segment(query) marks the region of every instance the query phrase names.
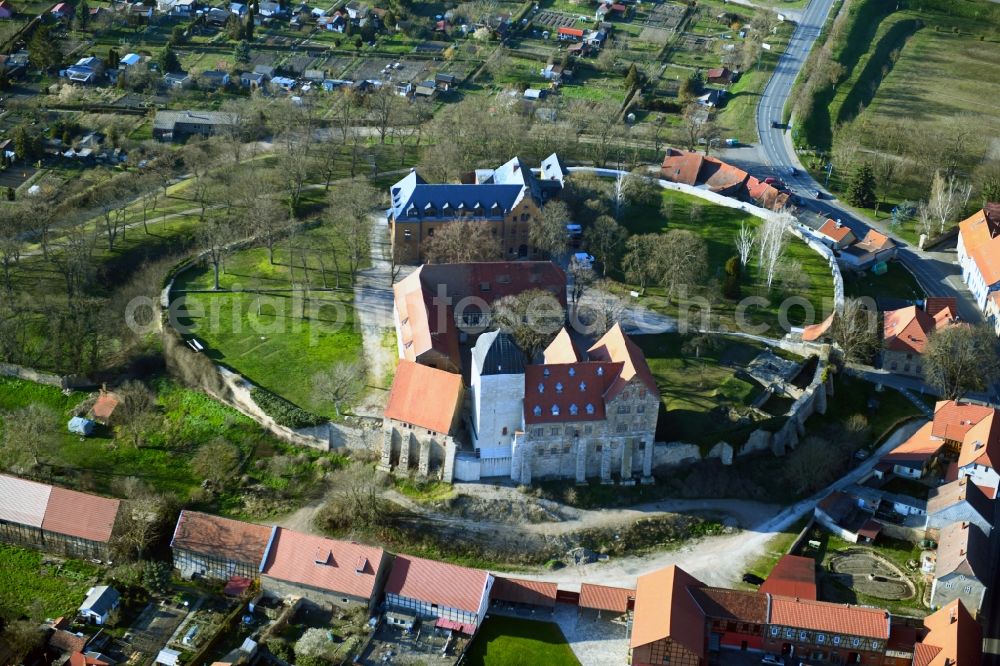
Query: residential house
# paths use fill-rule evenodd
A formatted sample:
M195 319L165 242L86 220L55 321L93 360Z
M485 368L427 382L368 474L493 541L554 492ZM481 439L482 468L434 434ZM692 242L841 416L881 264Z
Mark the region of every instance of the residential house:
M882 368L898 374L919 378L924 376L923 354L931 335L940 330L958 324L957 304L952 297L947 305L936 310L933 314L914 305L884 313L883 328L883 348L881 354Z
M98 625L106 624L112 613L120 605L120 595L114 588L103 585L90 588L84 601L79 608L78 613L83 619Z
M210 8L204 15L206 22L213 26L220 27L224 26L232 15L231 12L226 9L220 8Z
M557 32L559 41L573 41L575 42L580 41L584 38L584 30L570 27L559 27Z
M710 84L715 84L728 85L732 83L734 79L734 73L726 67L707 69L706 76L706 82Z
M843 491L838 490L831 493L817 504L814 510L814 515L818 523L833 534L853 543L873 543L881 531L881 527L873 518L878 502L873 500L871 505L866 505L865 500L856 498Z
M153 134L154 138L161 141L181 141L193 135L208 136L216 134L233 125L236 121L236 115L228 112L183 110L185 111L158 110L154 119Z
M14 8L12 4L6 0L0 0L0 19L10 19L14 17L15 12Z
M164 84L169 88L183 88L189 86L191 83L191 77L185 72L169 72L163 75Z
M301 533L275 526L260 568L261 588L265 596L273 598L302 598L306 603L320 608L364 606L371 615L378 602L389 568L389 554L380 548Z
M564 68L560 64L549 63L540 72L541 76L552 83L559 83L562 79L564 75Z
M958 261L962 271L963 279L969 287L979 307L985 312L989 295L993 292L1000 290L1000 202L990 202L974 214L960 223L957 248Z
M180 514L170 543L174 566L185 580L194 576L226 581L235 576L253 580L258 578L263 559L272 531L269 527L183 509Z
M824 243L828 245L835 250L841 250L855 242L857 240L852 231L848 226L843 224L838 220L827 219L824 223L817 231L823 237Z
M127 69L128 67L132 67L142 62L142 58L139 54L133 53L128 53L119 60L119 69Z
M933 436L933 422L924 425L909 438L881 458L880 462L888 465L893 474L912 479L920 479L925 477L934 463L938 461L941 452L944 447L944 441Z
M978 526L986 536L990 537L995 521L995 504L967 477L963 477L930 490L927 506L927 515L926 530L931 531L938 531L954 523L965 522Z
M477 170L474 182L459 184L429 184L414 170L390 188L391 207L387 211L393 248L407 262L424 260L424 244L441 225L463 220L486 224L500 240L507 259L528 258L539 253L528 244L529 229L540 216L542 207L552 195L551 191L541 187L537 178L520 158L515 157L497 169Z
M436 94L438 90L433 80L427 80L417 84L414 89L414 94L416 97L433 98Z
M847 267L856 270L865 270L879 263L889 261L895 258L897 250L895 243L887 236L870 228L863 239L843 249L839 256L839 261Z
M769 596L767 625L763 647L765 651L793 656L810 657L820 650L831 663L863 664L877 665L882 663L890 633L891 621L889 613L883 609L775 596Z
M597 476L604 482L611 482L614 474L624 483L631 483L638 472L644 482L651 480L653 448L660 398L659 390L642 352L617 324L582 355L575 348L566 330L562 330L545 350L542 363L525 366L523 425L515 434L512 446L511 479L528 485L536 478L570 478L580 483Z
M57 4L50 10L50 14L55 18L60 20L72 15L73 11L73 7L65 2L61 2Z
M816 562L815 558L784 554L778 561L759 589L760 593L811 600L817 600Z
M81 559L109 559L111 550L110 544L114 535L120 509L120 501L38 483L0 474L0 541Z
M409 82L395 82L392 84L395 93L399 96L404 97L409 96L413 92L414 88L413 84Z
M927 633L914 647L913 666L979 666L982 662L983 635L982 628L961 601L955 600L945 605L924 619L923 624Z
M383 439L380 468L386 471L397 469L407 474L413 466L422 477L433 476L450 483L454 475L454 465L458 444L453 437L460 424L464 388L461 375L401 359L397 368L384 412L383 425Z
M707 92L695 98L695 102L699 105L709 108L715 108L723 105L726 97L726 90L714 89L707 89Z
M442 73L435 73L435 77L434 81L437 88L444 92L450 91L457 86L458 82L457 78L454 74Z
M198 82L200 86L210 90L217 90L230 84L230 76L227 72L219 70L208 70L201 73L198 77Z
M605 45L610 33L608 29L602 27L596 30L589 31L584 38L584 42L588 47L599 51ZM573 49L575 45L571 45L568 50L568 52L572 52L569 49ZM562 34L559 39L563 39Z
M229 12L241 18L246 16L248 9L246 4L238 2L229 2Z
M971 427L964 436L957 463L958 478L967 477L990 497L995 499L1000 482L1000 412L991 409L990 414Z
M392 569L385 587L385 603L388 610L409 612L425 619L437 619L437 624L472 635L485 618L495 577L485 571L404 555L396 555L392 565ZM453 623L461 624L461 629Z
M751 176L745 171L714 158L694 151L683 151L668 147L661 168L661 177L666 180L706 189L715 193L742 200L754 202L756 205L773 210L780 210L788 204L790 195L770 184Z
M539 610L553 612L556 603L558 592L558 587L556 583L511 578L497 575L490 593L490 605L505 608L525 609L533 612Z
M635 593L635 609L633 614L629 646L630 650L630 663L634 666L651 666L665 664L681 666L701 666L707 663L706 637L704 617L694 597L689 593L690 589L703 587L702 583L678 567L670 566L638 577Z
M271 18L279 16L283 14L283 11L280 3L267 0L260 2L258 8L258 16L265 18Z
M950 400L948 401L938 401L935 406L932 435L943 440L945 444L945 450L956 458L959 456L966 434L975 426L993 413L992 408L979 405Z
M965 522L955 522L941 529L938 545L931 595L931 608L941 608L956 600L960 600L973 616L979 613L987 588L992 584L993 566L990 560L990 539L976 524Z
M267 65L256 65L253 70L253 72L261 74L268 80L274 77L275 73L275 67Z
M254 90L262 88L266 85L266 79L263 73L255 72L242 72L240 76L240 82L242 87Z
M71 81L75 83L90 84L95 83L103 77L105 65L101 58L94 56L87 56L79 59L76 63L65 70L65 76Z

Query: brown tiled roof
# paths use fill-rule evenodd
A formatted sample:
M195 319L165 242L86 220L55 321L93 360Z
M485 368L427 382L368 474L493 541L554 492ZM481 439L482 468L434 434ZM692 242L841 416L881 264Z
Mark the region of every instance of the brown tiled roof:
M451 431L457 412L460 408L463 387L462 376L402 359L397 368L384 412L385 417L408 423L440 433L447 434Z
M700 153L681 151L668 148L661 169L661 174L665 180L690 185L696 185L704 158Z
M351 542L335 540L302 533L279 527L267 555L267 561L261 574L274 579L332 592L370 600L375 588L384 553L383 549Z
M927 297L925 300L924 311L932 317L936 317L941 312L945 310L949 310L953 317L958 312L957 305L957 298L953 297Z
M927 503L927 515L932 515L962 502L966 502L970 508L990 523L992 523L995 508L992 500L974 483L970 481L968 476L931 489Z
M967 253L974 262L982 275L987 286L1000 281L1000 203L988 203L985 207L960 223L959 227L963 245Z
M924 619L924 626L929 630L915 651L913 666L979 666L982 662L982 630L960 600L955 600Z
M667 638L671 639L699 657L705 657L704 616L688 590L693 587L705 587L701 582L674 565L659 570L639 576L636 588L635 607L630 647L634 648Z
M106 420L110 418L117 407L119 403L119 399L114 393L102 391L100 395L92 408L92 412L95 417L102 420Z
M49 647L64 652L78 652L83 650L90 638L86 635L80 636L65 629L57 629L53 631L48 640Z
M963 439L958 461L959 469L971 464L977 464L996 469L1000 469L1000 418L996 409L989 414L966 432Z
M938 330L952 325L956 323L953 311L947 308L938 310L934 317L914 306L904 308L885 312L884 317L884 329L883 334L885 347L891 350L919 354L924 352L930 335Z
M623 331L620 324L616 323L609 331L588 350L590 359L608 362L621 362L623 366L615 381L609 388L605 395L605 400L610 400L623 390L626 385L635 377L652 393L658 396L659 392L654 378L643 353Z
M624 614L628 609L630 599L635 597L635 590L631 589L583 583L580 590L579 606L583 608L612 611Z
M790 598L778 596L771 596L769 623L809 630L848 634L854 636L887 639L889 635L889 614L885 610L866 607Z
M993 412L992 408L949 400L936 402L932 435L953 441L961 442L968 431L977 423L981 421Z
M120 500L106 498L53 486L42 525L43 530L59 533L92 541L105 543L110 541L120 507Z
M873 519L867 519L857 531L858 535L874 541L880 533L882 529L882 525Z
M712 619L727 620L763 624L767 619L767 597L757 592L753 592L711 587L698 588L693 586L689 590L695 602L699 606L706 617Z
M478 613L483 600L490 575L485 571L404 555L397 555L392 565L392 569L385 587L386 592L438 605L440 607L454 608L472 613Z
M758 591L762 593L813 600L817 599L816 568L816 561L812 558L786 554L781 557Z
M886 250L895 247L895 243L887 236L873 229L869 229L864 238L857 242L856 246L865 251L874 253L880 251Z
M853 234L852 230L848 226L831 219L827 219L824 223L818 230L819 233L837 242L843 241L846 237Z
M551 607L555 605L557 593L557 583L517 579L497 576L491 592L491 599L501 601Z
M540 365L529 365L525 367L524 421L529 425L549 423L578 422L601 420L605 419L605 405L604 394L622 369L623 363L586 362ZM553 408L557 408L557 413L553 413ZM561 384L562 392L558 390Z
M805 341L810 342L818 339L825 335L832 325L834 319L835 313L831 313L825 320L818 324L807 326L803 329L802 338Z
M940 530L935 576L937 578L953 573L959 573L968 577L974 577L985 584L989 584L989 578L991 574L989 558L990 552L990 544L989 539L977 524L962 521L950 524Z
M170 546L203 555L259 566L272 532L272 528L193 511L185 510L180 514Z
M936 455L944 445L944 441L932 436L933 423L929 422L917 431L908 439L882 457L881 461L892 464L897 464L914 461L924 462Z

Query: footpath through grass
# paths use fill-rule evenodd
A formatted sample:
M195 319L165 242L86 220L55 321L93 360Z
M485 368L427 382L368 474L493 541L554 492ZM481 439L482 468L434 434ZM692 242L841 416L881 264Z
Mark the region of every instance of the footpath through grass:
M553 623L533 621L494 615L486 620L469 649L464 663L470 666L520 666L526 664L544 664L548 666L576 666L580 664L558 626Z

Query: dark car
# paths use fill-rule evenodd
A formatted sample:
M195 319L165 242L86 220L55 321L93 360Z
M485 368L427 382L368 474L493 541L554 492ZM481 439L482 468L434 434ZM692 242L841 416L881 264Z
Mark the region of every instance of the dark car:
M819 190L815 190L814 194L815 194L816 199L822 200L824 197L823 193Z
M745 583L754 585L759 586L765 582L763 578L752 573L745 573L742 577L742 581Z
M771 123L771 127L774 128L781 128L782 124L781 122L777 120L773 120Z

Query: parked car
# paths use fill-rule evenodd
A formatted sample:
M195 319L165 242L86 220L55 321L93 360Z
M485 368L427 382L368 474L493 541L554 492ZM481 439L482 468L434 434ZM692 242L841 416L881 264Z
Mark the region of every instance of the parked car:
M823 192L817 189L814 192L816 199L821 200L824 198Z
M784 666L784 662L776 655L771 654L767 654L762 658L761 663L773 666Z
M796 176L797 174L797 169L794 167L789 167L788 170L788 175L792 176Z
M750 584L759 586L765 582L763 578L752 573L747 572L742 577L743 582Z

